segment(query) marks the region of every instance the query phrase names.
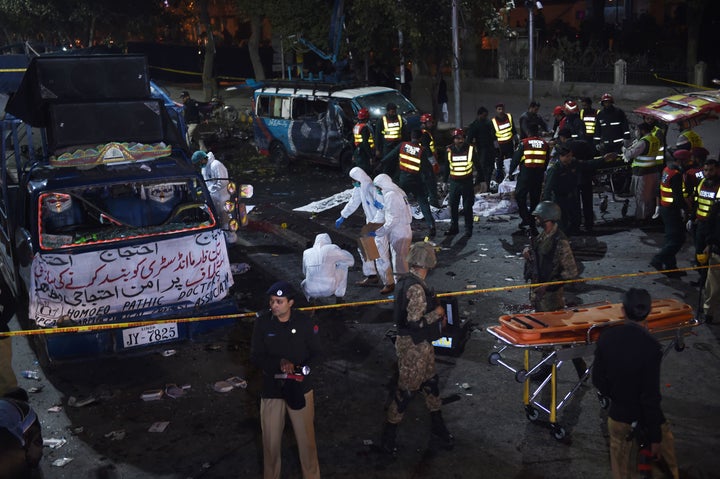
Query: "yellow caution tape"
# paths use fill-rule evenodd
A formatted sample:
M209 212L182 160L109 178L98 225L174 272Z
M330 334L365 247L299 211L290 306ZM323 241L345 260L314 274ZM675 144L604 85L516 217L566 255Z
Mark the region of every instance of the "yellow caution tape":
M0 337L7 337L58 334L79 333L163 324L168 323L182 323L229 319L236 319L257 317L258 312L248 312L246 313L180 318L161 320L151 320L130 322L84 325L4 332L0 332ZM708 265L657 271L619 274L539 283L522 284L496 287L474 289L436 294L439 297L448 297L480 294L529 288L607 280L647 276L670 273L715 268L719 268L720 264ZM302 307L297 309L301 311L314 311L352 307L368 306L393 303L395 299L386 299L360 301L348 303Z

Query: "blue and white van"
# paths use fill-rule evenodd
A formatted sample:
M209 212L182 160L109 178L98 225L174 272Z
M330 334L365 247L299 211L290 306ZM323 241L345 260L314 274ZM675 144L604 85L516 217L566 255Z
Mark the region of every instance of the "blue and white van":
M337 166L348 171L352 166L352 131L357 113L362 108L368 108L372 122L384 116L387 103L395 103L398 107L398 113L404 117L410 129L419 128L419 112L416 106L397 90L378 86L317 85L309 82L271 82L253 91L253 119L255 143L259 152L270 157L271 161L278 166L286 165L289 160L304 158L321 163Z

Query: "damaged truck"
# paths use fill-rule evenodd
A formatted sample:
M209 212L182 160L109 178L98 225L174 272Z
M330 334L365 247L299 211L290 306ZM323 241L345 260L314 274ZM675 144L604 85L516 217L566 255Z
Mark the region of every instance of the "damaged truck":
M30 63L16 92L8 99L2 123L0 187L0 269L3 285L14 294L20 327L31 331L40 360L54 361L125 352L186 339L232 321L239 309L229 293L233 280L221 218L202 177L189 161L186 142L161 101L151 97L147 63L143 56L119 55L36 57Z

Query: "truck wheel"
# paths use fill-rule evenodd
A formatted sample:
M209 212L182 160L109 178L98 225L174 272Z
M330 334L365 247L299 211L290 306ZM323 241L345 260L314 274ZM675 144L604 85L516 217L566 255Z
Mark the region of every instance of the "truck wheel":
M289 166L289 158L287 153L283 145L278 142L274 142L270 147L270 159L273 166L277 169L281 169L286 170Z

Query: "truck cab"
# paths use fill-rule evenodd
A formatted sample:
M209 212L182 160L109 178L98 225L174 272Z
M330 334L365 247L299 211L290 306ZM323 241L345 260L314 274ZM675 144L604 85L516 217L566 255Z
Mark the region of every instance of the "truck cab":
M81 57L39 57L31 61L17 93L8 102L2 125L0 184L0 271L3 281L16 298L21 326L25 329L44 329L46 334L33 334L39 355L50 362L127 351L188 338L228 322L238 310L229 293L233 280L220 217L201 175L188 159L187 145L161 100L151 98L144 57L110 55ZM80 90L70 76L83 72L96 78ZM125 70L121 78L112 74L120 68Z

